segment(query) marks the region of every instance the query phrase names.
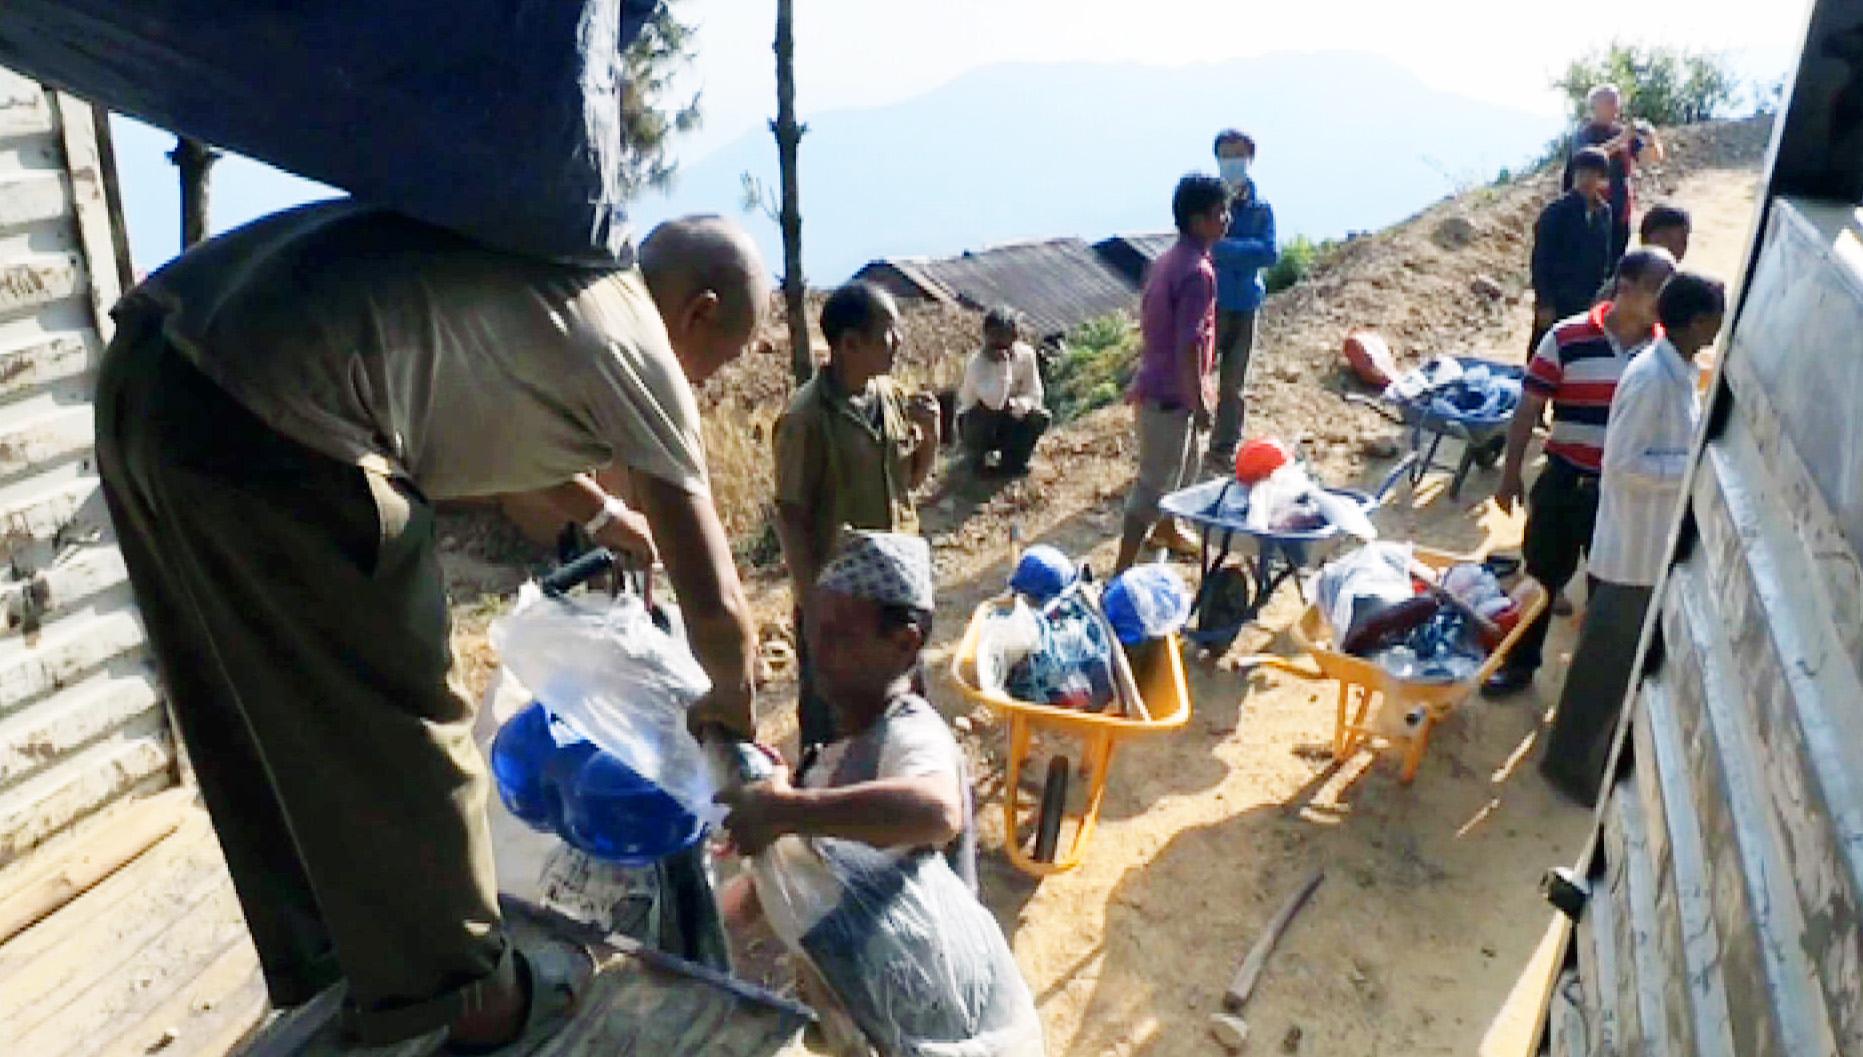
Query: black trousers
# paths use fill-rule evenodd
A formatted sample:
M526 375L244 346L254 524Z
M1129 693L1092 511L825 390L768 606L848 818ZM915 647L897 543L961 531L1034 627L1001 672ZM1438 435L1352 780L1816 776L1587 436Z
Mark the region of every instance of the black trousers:
M1027 464L1039 440L1050 424L1050 413L1043 409L1035 409L1018 418L1004 411L977 405L963 412L957 419L958 434L968 453L978 461L991 451L1001 452L1001 467L1007 470L1019 469Z
M1582 556L1588 553L1596 519L1599 499L1598 477L1584 473L1558 457L1548 457L1547 464L1534 485L1528 499L1528 516L1523 545L1524 571L1541 583L1550 595L1558 595L1575 575ZM1512 670L1536 671L1542 662L1542 653L1552 617L1549 605L1522 635L1506 665Z
M1580 637L1545 744L1541 773L1575 799L1588 806L1595 805L1602 786L1612 740L1632 676L1642 628L1652 595L1652 587L1608 583L1593 579Z

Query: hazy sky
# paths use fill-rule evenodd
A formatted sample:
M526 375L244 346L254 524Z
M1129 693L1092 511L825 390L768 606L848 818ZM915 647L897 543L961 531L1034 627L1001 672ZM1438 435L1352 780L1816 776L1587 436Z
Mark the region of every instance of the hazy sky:
M796 5L798 100L802 112L884 104L915 96L977 66L1003 62L1116 61L1175 64L1216 61L1279 51L1366 51L1403 62L1430 85L1541 113L1557 113L1562 103L1548 87L1549 78L1574 55L1617 39L1713 50L1789 50L1797 45L1807 5L1801 0L1594 0L1538 5L1532 18L1505 0L1311 0L1280 5L1250 0L948 0L933 4L880 0L800 0ZM705 125L682 149L694 158L762 123L774 112L773 4L728 0L678 0L683 18L699 26L695 80L704 90ZM1242 104L1270 107L1272 99Z
M1176 65L1302 50L1362 51L1394 58L1437 87L1548 115L1561 108L1547 81L1568 59L1613 39L1738 52L1743 74L1781 69L1801 36L1806 0L1582 0L1547 6L1530 18L1503 0L1312 0L1270 5L1254 0L1105 0L801 0L796 6L798 101L802 116L843 108L884 105L919 95L979 66L1008 62L1118 61ZM773 3L744 0L678 0L685 18L698 24L697 61L688 82L703 89L705 126L678 143L677 155L688 163L762 125L774 111ZM161 156L171 139L154 131L119 122L118 148L136 265L147 270L176 252L177 210L173 170ZM214 227L221 230L317 194L314 185L230 159L215 170ZM1251 109L1275 106L1274 99L1237 100L1237 123L1247 124ZM730 213L738 203L719 202L715 208Z

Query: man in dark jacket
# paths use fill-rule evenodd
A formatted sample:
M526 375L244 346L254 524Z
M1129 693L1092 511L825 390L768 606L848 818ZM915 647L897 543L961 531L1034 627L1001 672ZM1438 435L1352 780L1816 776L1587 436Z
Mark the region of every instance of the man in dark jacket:
M1585 312L1611 267L1612 212L1607 200L1610 186L1610 163L1603 151L1589 147L1573 157L1573 188L1547 206L1537 220L1531 262L1531 275L1535 298L1534 324L1529 345L1529 355L1536 349L1547 330L1558 320Z
M1654 164L1663 161L1665 150L1656 132L1646 121L1624 121L1621 91L1609 83L1596 86L1588 93L1589 120L1576 131L1571 140L1571 152L1562 176L1562 190L1570 190L1574 183L1576 154L1585 149L1595 147L1605 154L1609 162L1609 198L1613 219L1609 269L1613 270L1628 248L1635 202L1635 192L1631 179L1638 164Z
M1274 214L1271 206L1260 198L1248 173L1255 156L1255 143L1246 133L1232 129L1219 133L1214 144L1221 177L1231 195L1228 232L1210 248L1217 277L1218 310L1216 350L1219 366L1218 395L1207 456L1215 472L1229 472L1242 432L1245 414L1244 389L1256 333L1256 316L1266 294L1260 271L1278 260Z

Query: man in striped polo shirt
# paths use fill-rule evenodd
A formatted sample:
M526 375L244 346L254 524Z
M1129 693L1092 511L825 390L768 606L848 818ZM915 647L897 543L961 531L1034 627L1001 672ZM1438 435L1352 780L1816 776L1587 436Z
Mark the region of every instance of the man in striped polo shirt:
M1647 246L1625 255L1618 267L1618 298L1556 324L1542 340L1528 367L1522 400L1509 428L1503 475L1495 501L1508 514L1525 494L1522 473L1528 442L1548 403L1553 407L1553 427L1545 447L1546 463L1527 499L1528 516L1523 543L1525 570L1556 596L1576 573L1581 556L1588 551L1598 510L1601 460L1611 403L1619 377L1640 347L1661 333L1656 312L1658 295L1676 266L1667 250ZM1485 689L1489 696L1505 696L1528 688L1540 664L1551 617L1549 610L1534 620Z

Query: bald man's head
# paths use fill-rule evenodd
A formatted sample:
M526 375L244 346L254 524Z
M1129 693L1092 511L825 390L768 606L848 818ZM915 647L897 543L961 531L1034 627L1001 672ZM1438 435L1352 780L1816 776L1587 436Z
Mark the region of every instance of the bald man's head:
M668 221L655 228L641 246L638 262L688 379L696 385L743 352L755 334L769 295L769 285L758 248L742 228L718 216L691 216Z

